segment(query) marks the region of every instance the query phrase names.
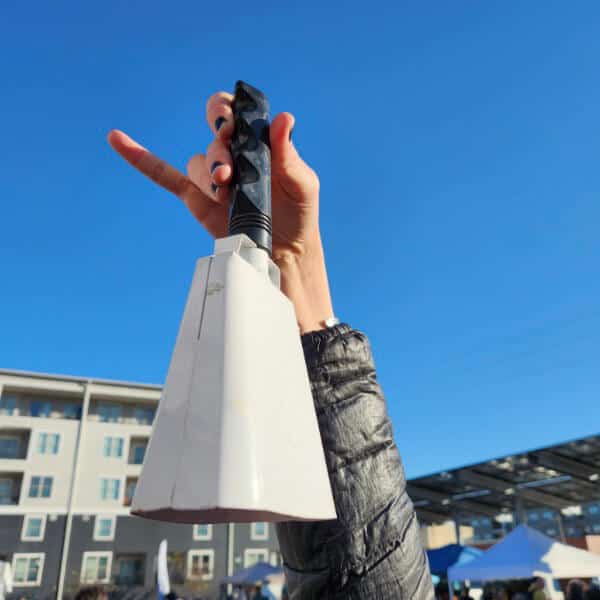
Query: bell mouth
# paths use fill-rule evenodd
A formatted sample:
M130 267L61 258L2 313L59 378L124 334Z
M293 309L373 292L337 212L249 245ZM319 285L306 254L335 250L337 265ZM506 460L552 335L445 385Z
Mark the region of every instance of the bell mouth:
M219 523L283 522L290 521L315 521L330 520L330 518L323 519L323 516L308 517L263 510L239 509L233 508L191 509L177 509L165 507L151 510L136 509L131 511L132 515L153 520L188 524Z

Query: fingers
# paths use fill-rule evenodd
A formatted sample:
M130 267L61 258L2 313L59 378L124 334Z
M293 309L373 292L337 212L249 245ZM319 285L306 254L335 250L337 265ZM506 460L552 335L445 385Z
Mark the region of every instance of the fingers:
M232 157L228 148L218 137L208 146L206 157L206 162L212 179L212 183L218 186L229 185L233 171Z
M209 159L208 155L196 154L189 161L187 167L188 176L195 186L208 196L215 202L228 207L229 193L229 189L225 186L221 186L216 184L210 171L210 167L216 162L224 162L228 160L230 165L232 159L218 155L218 150L214 149L215 142L208 148L213 156L220 156L222 161ZM230 166L226 164L217 167L214 172L225 170L225 167L231 171ZM231 173L230 171L227 178L231 179Z
M113 130L108 134L108 141L115 151L140 172L165 189L179 197L188 207L191 212L205 227L213 235L219 237L226 234L227 214L227 207L219 204L195 185L188 177L152 153L121 131Z
M231 105L233 98L231 94L224 92L218 92L210 97L206 106L206 115L208 123L215 136L226 142L230 139L233 132L234 120Z
M165 189L180 197L184 194L188 183L187 177L179 171L164 161L153 154L123 132L116 130L112 130L108 136L108 140L113 149L119 153L122 157L140 172Z
M270 127L270 137L272 161L279 167L285 167L296 161L300 158L292 141L292 133L295 122L295 120L292 114L284 112L277 115L272 121Z

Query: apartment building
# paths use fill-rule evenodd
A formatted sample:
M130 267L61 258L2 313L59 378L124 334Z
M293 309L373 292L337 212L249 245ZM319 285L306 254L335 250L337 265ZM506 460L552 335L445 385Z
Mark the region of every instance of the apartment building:
M153 590L156 554L160 540L167 539L169 548L169 566L173 584L177 590L206 598L218 598L221 579L239 568L261 561L280 564L280 557L273 527L267 523L212 525L189 525L155 522L131 516L129 507L141 469L161 391L159 386L0 370L0 554L12 563L15 590L12 597L41 599L69 596L85 583Z

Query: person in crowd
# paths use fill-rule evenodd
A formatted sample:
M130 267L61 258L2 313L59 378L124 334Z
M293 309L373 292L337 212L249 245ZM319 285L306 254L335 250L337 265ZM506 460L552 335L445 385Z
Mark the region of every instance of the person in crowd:
M462 589L461 591L460 598L462 600L473 600L473 599L470 595L470 591L469 587L465 585Z
M532 600L548 600L545 590L545 582L543 578L537 576L532 582L529 589L532 595Z
M502 588L498 589L495 596L495 600L508 600L508 594L506 589L505 588Z
M259 584L255 586L254 593L252 597L252 600L269 600L267 594L266 596L263 592L263 588L261 584Z
M284 561L290 595L296 600L333 597L339 600L359 598L433 600L434 594L427 558L422 546L418 518L407 494L404 473L366 334L338 321L333 310L319 222L319 177L302 159L292 141L293 115L282 112L273 118L268 133L271 152L272 258L280 270L281 288L294 307L310 381L338 519L320 522L285 522L276 524L278 541ZM187 176L154 155L119 130L109 133L109 143L127 162L162 187L179 197L204 228L216 238L227 236L233 163L229 147L234 130L233 95L220 91L207 101L206 117L215 137L205 154L195 154L188 163Z
M77 593L74 600L108 600L108 595L102 587L98 586L88 586L80 589Z
M494 591L491 585L489 584L485 584L484 587L482 596L482 600L494 600L494 595L495 597Z
M591 584L587 590L584 595L584 600L600 600L600 586L599 586L595 584Z
M583 581L575 579L568 582L566 593L566 600L584 600L585 585Z

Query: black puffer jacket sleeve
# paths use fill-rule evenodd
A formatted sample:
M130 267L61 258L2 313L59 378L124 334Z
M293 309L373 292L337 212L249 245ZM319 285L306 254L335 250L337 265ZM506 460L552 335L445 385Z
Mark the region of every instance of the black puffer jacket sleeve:
M430 600L434 597L427 559L422 547L418 525L412 504L406 493L404 473L382 392L377 380L369 343L365 335L344 324L304 335L302 341L334 498L338 519L324 522L285 522L277 525L278 540L284 561L291 600L388 600L393 599Z

